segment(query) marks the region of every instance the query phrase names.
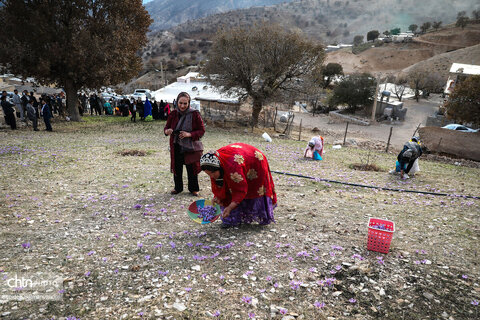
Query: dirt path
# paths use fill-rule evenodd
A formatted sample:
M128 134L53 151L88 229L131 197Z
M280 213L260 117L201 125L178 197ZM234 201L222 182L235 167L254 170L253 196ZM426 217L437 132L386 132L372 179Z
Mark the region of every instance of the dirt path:
M419 123L425 127L427 117L433 115L438 106L442 101L440 96L435 96L427 100L420 100L418 103L414 100L408 100L404 101L404 107L408 108L405 122L396 122L391 123L387 122L382 122L367 126L362 126L354 124L349 124L347 138L360 139L365 139L375 141L387 142L390 129L393 125L393 131L391 139L391 145L396 148L401 148L404 143L410 139ZM332 123L331 118L327 115L322 115L313 117L311 114L301 113L295 113L294 124L298 126L301 120L303 128L312 129L315 127L319 128L322 135L325 134L327 143L332 143L336 140L343 139L346 123Z
M464 45L446 44L430 41L420 38L413 38L412 40L413 42L426 44L434 46L443 46L454 47L455 49L459 49L467 47Z

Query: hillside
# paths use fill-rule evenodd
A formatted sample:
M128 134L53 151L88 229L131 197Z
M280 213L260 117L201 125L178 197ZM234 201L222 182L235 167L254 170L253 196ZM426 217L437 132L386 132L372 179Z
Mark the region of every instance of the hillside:
M323 39L326 43L343 42L352 42L354 35L365 35L368 31L377 29L381 32L397 27L406 30L410 24L414 23L420 26L423 22L441 21L445 24L455 21L458 12L464 10L469 14L474 8L480 8L478 1L474 0L448 1L430 0L421 2L413 0L384 0L380 1L362 0L339 0L335 1L325 0L302 0L265 7L255 7L216 14L180 25L172 29L174 33L187 37L203 37L210 38L219 28L243 25L244 26L251 25L259 21L267 21L277 23L292 29L298 28L311 37L317 39Z
M469 64L480 65L480 43L478 45L462 49L457 50L453 52L449 52L437 55L431 58L417 63L402 70L403 72L407 73L412 70L416 69L427 70L432 70L440 74L443 78L447 78L452 63L462 63Z
M220 28L226 28L236 25L253 25L255 21L266 20L280 23L284 26L293 30L301 30L309 37L322 40L326 44L344 40L351 42L353 36L359 34L366 36L366 32L374 28L382 30L379 26L390 20L389 28L399 26L407 25L414 22L419 26L424 21L440 21L444 17L455 17L454 13L468 5L472 5L472 1L459 1L445 5L446 10L439 13L437 9L427 8L431 1L414 6L413 1L407 0L398 1L386 0L386 4L390 4L390 8L397 8L396 12L404 11L398 16L373 1L361 0L330 3L324 0L310 0L286 3L265 7L260 7L231 11L221 14L215 14L205 18L183 24L166 31L154 33L149 36L149 43L141 53L145 66L143 73L138 76L150 73L139 82L135 81L128 86L127 90L148 86L154 89L158 87L160 75L156 70L167 70L166 77L169 83L179 75L184 75L187 67L198 65L204 60L216 31ZM392 44L385 44L380 47L367 50L357 55L344 51L330 53L327 58L327 62L338 62L342 64L346 72L367 71L371 72L394 73L406 68L418 62L429 59L439 54L475 45L480 43L480 24L466 26L465 30L449 26L443 27L436 31L431 31L417 38L412 43ZM384 19L375 19L373 24L372 19L378 16ZM330 23L335 20L342 22L337 24ZM401 2L404 7L396 7ZM419 14L423 9L426 14ZM394 21L404 24L396 25ZM467 13L471 13L473 5ZM418 8L418 12L411 8ZM432 15L427 17L427 13Z
M197 0L154 0L145 5L146 9L154 20L150 30L154 31L165 30L182 23L204 17L211 14L224 12L237 9L248 8L254 6L259 6L272 5L280 3L292 1L293 0L231 0L227 1L221 0L211 0L207 1Z
M446 27L437 31L433 31L414 39L412 43L385 44L379 47L371 48L356 55L346 50L328 53L326 63L332 62L341 63L346 73L359 72L390 73L395 73L404 70L408 71L412 65L421 66L433 72L437 72L446 78L452 62L475 64L480 64L480 24L468 25L465 29L453 27Z

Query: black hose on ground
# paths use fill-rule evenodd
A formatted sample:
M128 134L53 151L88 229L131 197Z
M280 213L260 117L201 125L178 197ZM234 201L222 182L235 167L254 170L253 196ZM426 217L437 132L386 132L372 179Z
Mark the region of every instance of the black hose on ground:
M341 184L346 185L358 187L389 191L414 193L431 195L440 196L445 196L461 198L480 199L480 196L460 195L456 195L444 193L439 193L424 191L411 190L391 188L386 187L382 187L352 183L345 182L327 179L317 178L302 175L283 172L275 171L271 171L271 172L279 174L297 177L309 179L318 181Z

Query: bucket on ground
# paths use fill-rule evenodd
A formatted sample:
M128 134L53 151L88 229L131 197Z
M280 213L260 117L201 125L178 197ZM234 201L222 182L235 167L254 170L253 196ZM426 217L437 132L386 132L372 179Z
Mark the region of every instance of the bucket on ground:
M373 251L384 253L388 253L392 239L395 229L395 225L393 221L383 219L375 218L369 218L368 227L368 234L367 249Z
M269 133L264 132L262 136L265 140L265 141L270 142L272 142L272 138L267 134Z

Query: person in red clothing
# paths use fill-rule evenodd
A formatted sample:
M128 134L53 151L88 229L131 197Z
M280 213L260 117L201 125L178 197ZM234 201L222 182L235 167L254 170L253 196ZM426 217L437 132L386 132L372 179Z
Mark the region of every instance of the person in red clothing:
M242 143L234 143L221 148L214 152L210 152L203 155L200 160L201 169L211 178L212 191L214 195L214 201L222 206L222 227L236 226L242 223L251 223L255 221L262 225L266 225L274 221L273 211L276 206L277 201L274 184L266 156L258 149L250 145Z
M201 170L199 161L203 151L203 146L200 138L204 135L205 129L203 121L199 112L190 108L190 96L187 92L182 92L177 96L178 108L169 114L164 130L165 135L170 137L171 170L174 175L175 188L171 192L171 194L177 194L183 191L183 165L187 167L188 183L188 189L192 195L197 196L199 191L198 174Z

